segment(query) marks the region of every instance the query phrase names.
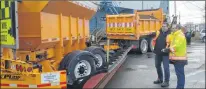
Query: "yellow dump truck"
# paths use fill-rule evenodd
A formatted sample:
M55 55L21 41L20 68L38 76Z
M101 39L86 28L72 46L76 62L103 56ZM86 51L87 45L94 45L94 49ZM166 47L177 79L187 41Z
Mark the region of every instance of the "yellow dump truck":
M43 1L11 0L1 0L1 34L1 88L62 88L68 85L72 85L76 82L81 80L95 73L100 70L105 66L106 54L103 48L96 47L87 47L85 43L89 36L89 21L91 17L95 14L96 10L77 1L55 1L47 0ZM101 59L101 61L97 60Z
M163 11L161 7L160 9L147 10L143 10L139 11L137 10L132 14L128 14L110 15L106 15L106 21L107 25L106 30L107 38L111 40L113 42L110 42L112 46L117 45L121 48L124 47L132 45L135 45L132 47L141 53L146 53L148 49L151 51L153 51L152 43L152 39L150 36L152 33L157 31L160 30L161 26L162 26L163 20L166 17L163 15ZM112 49L112 48L113 47L109 48ZM116 48L118 48L117 46Z

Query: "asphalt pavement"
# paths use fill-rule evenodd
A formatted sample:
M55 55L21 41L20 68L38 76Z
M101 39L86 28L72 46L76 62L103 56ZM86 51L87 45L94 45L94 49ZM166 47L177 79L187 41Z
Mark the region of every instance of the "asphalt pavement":
M143 54L142 56L141 54L129 53L127 59L117 72L108 83L105 88L161 88L161 86L159 85L153 84L153 81L157 79L157 75L154 63L154 58L155 54L151 53ZM190 46L188 46L188 56L188 65L185 66L185 75L186 79L185 88L205 88L205 44L200 42L192 42ZM167 88L176 88L177 80L177 78L175 72L174 67L171 63L170 66L170 86Z

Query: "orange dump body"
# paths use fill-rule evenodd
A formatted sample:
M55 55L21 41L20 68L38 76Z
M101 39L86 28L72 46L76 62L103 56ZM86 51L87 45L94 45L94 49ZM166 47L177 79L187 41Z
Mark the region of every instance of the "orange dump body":
M157 9L159 10L145 11L135 11L135 13L133 14L128 14L112 15L108 15L106 16L107 24L106 30L107 36L110 39L117 39L134 40L138 40L141 36L148 35L151 33L156 31L160 29L162 25L163 21L163 10L161 9Z
M65 47L68 43L72 44L70 46L70 51L79 49L83 49L86 47L84 42L89 36L89 20L95 12L95 10L87 7L76 2L68 1L60 1L62 0L56 1L25 1L23 0L23 2L18 4L18 13L19 35L19 50L32 51L43 49L46 49L54 47L60 40L60 37L63 37L63 44ZM79 47L74 47L74 46L78 46ZM60 16L61 13L61 18ZM71 46L74 45L73 47Z

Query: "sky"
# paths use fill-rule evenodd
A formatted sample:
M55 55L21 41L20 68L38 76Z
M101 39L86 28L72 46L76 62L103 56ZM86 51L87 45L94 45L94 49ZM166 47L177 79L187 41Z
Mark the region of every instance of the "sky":
M183 24L187 22L200 23L201 23L206 20L202 17L205 15L204 4L205 6L205 1L176 1L176 8L177 6L176 12L178 16L180 12L180 19L182 24L183 22ZM171 12L170 17L172 13L173 15L174 13L174 1L170 1L170 14Z
M197 24L200 23L201 23L206 20L203 17L203 15L205 15L204 9L205 1L176 1L176 8L177 6L176 12L178 16L180 12L180 16L181 24L184 24L188 22L192 22ZM134 9L141 9L142 7L142 1L121 1L120 6ZM148 9L152 7L156 8L159 7L160 3L160 1L143 1L145 2L144 5L144 9ZM169 1L169 9L170 15L171 17L174 13L174 1Z

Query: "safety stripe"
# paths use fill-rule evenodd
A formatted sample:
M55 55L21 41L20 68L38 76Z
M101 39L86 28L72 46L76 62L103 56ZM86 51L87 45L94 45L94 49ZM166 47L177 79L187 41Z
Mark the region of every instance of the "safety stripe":
M5 8L5 1L1 1L1 9Z
M1 1L1 7L0 11L1 11L0 19L6 19L11 17L10 11L11 9L10 5L11 7L11 1Z
M187 60L187 57L184 56L184 57L170 56L169 58L171 59L178 60Z
M134 25L131 21L130 23L128 22L124 23L109 23L108 22L107 27L134 27Z
M27 85L29 84L2 84L4 83L0 84L0 86L4 86L17 87L31 88L38 88L51 86L64 85L67 83L65 82L60 82L56 83L51 83L41 84L35 85L31 84Z

